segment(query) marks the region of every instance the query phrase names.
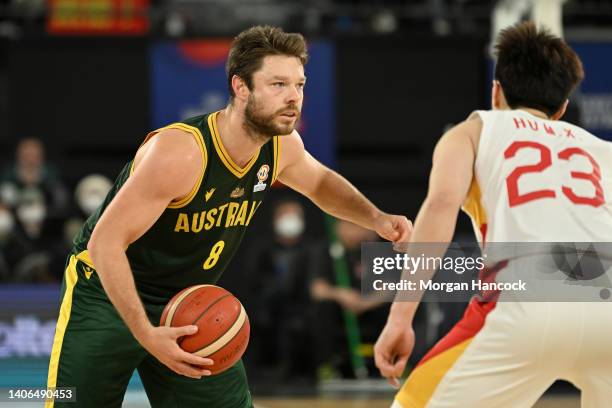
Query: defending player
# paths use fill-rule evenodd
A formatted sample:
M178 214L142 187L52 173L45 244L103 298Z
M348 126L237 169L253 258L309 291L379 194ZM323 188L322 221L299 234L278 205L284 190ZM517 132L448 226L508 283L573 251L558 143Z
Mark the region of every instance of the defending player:
M270 27L254 27L238 35L232 44L227 65L231 101L225 109L172 124L149 134L131 162L122 171L102 206L87 222L77 237L65 274L62 301L48 374L48 387L76 387L77 403L68 406L109 408L120 406L131 375L137 369L153 407L179 407L239 408L252 406L245 373L241 362L220 375L208 377L210 360L184 352L177 345L176 338L196 332L193 326L178 328L156 327L163 307L174 294L187 286L216 282L234 255L245 231L272 184L277 179L308 197L326 212L376 231L381 237L394 241L407 238L412 227L406 218L382 213L346 180L318 162L308 153L294 128L301 112L305 82L304 67L307 57L303 36Z
M496 45L497 59L492 94L493 111L479 111L446 133L435 148L428 194L416 220L411 242L449 242L452 238L459 209L462 205L471 217L480 242L610 242L612 237L612 145L571 124L559 121L567 106L567 98L583 77L582 64L575 52L562 40L528 22L501 31ZM554 381L561 378L569 380L581 390L583 407L607 407L612 393L612 350L609 346L612 328L612 307L611 303L561 302L482 302L474 299L470 303L463 318L417 365L396 397L393 408L436 407L476 408L481 407L531 407ZM396 385L414 345L412 321L419 302L397 302L392 305L388 321L375 346L375 361L383 375ZM506 267L512 271L514 261L510 260Z

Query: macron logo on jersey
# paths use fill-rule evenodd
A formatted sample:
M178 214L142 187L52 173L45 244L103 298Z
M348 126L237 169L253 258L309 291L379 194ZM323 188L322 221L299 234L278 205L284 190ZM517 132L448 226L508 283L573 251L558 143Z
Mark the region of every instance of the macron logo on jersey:
M206 203L210 199L215 191L215 188L211 188L210 190L206 191L205 196Z

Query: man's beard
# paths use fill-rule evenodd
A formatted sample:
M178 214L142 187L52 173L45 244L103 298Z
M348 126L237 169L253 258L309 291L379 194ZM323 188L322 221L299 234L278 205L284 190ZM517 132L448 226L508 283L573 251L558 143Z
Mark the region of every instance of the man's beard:
M300 116L300 112L296 105L288 105L271 114L266 115L261 113L264 104L259 103L251 93L248 98L244 113L245 119L244 126L250 136L257 140L269 140L271 137L279 135L287 135L292 133ZM282 113L288 111L292 111L296 112L295 120L292 124L286 125L275 124L274 119Z

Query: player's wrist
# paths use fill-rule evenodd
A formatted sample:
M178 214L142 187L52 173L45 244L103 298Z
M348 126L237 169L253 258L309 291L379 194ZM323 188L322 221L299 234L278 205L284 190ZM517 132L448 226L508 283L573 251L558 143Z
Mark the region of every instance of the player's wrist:
M394 324L412 324L412 322L418 306L418 303L414 302L394 302L390 308L390 312L388 318L388 322Z
M144 346L147 342L148 339L152 338L152 334L155 327L147 320L142 322L138 325L132 329L132 333L137 341Z

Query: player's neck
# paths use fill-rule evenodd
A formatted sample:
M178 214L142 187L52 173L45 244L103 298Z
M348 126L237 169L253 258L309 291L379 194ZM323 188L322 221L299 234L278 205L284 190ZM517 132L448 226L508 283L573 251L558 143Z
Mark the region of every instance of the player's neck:
M545 113L539 110L531 108L523 107L518 107L515 109L520 110L521 110L529 113L537 117L539 117L545 119L550 119L550 117Z
M261 138L253 137L253 135L248 134L243 125L244 119L237 110L228 105L225 109L221 110L217 116L217 124L219 136L225 148L234 162L243 168L251 159L262 145L268 141Z

